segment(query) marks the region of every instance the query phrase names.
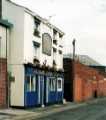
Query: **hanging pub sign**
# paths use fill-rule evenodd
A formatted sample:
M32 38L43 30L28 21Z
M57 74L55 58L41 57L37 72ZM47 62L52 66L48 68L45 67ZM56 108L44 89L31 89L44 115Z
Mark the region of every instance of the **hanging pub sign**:
M51 56L52 44L52 40L51 36L47 33L44 33L42 36L42 52L47 55Z

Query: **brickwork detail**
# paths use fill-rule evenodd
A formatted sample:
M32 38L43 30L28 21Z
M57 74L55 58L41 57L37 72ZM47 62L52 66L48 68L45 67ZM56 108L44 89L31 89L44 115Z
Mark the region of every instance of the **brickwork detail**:
M7 70L6 59L0 59L0 108L6 107L7 106L6 103L6 93L7 79Z
M76 62L74 65L74 75L75 73L74 77L75 75L74 80L74 101L79 102L88 100L94 98L99 97L106 96L106 82L105 80L106 76L103 72L103 74L99 71L95 69L89 67L79 63L80 62Z

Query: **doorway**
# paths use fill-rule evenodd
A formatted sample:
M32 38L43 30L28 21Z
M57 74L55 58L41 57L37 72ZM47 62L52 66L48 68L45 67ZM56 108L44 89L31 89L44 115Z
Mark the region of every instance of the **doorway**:
M97 92L97 90L95 90L94 93L94 98L97 98L98 97Z

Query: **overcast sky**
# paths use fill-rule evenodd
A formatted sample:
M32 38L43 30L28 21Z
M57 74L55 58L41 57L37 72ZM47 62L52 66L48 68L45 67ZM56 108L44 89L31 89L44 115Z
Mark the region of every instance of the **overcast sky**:
M64 31L66 35L65 34L64 45L64 52L67 53L72 52L72 42L73 38L76 38L77 42L76 43L76 52L77 54L81 54L88 55L96 60L102 64L106 65L106 0L11 0L17 3L25 6L36 12L36 13L45 18L49 19L51 23L52 23ZM48 16L52 16L52 18L50 20Z

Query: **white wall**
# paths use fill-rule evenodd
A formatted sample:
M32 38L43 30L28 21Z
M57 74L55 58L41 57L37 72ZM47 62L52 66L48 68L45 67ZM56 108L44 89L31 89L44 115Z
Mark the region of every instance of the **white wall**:
M24 61L25 63L30 62L32 63L33 61L33 59L35 55L34 54L34 50L33 41L36 41L40 43L41 45L41 39L37 37L35 37L33 36L34 28L34 20L33 16L26 12L25 11L24 17L25 15L24 22L24 27L25 25L24 30ZM40 56L39 54L39 58L40 60Z
M11 94L11 98L10 102L11 106L24 106L24 66L20 65L17 65L13 66L15 65L10 65L11 73L12 71L12 76L15 76L15 81L11 81L11 88L10 91L11 89L10 94L11 92L10 96Z
M41 64L43 63L46 58L48 65L50 65L51 67L52 63L52 56L48 56L44 54L42 54L42 33L49 33L52 37L52 30L45 25L46 24L41 23L40 28L40 36L41 36L40 38L33 35L34 29L34 17L28 13L26 11L25 16L25 21L24 26L25 24L24 35L25 35L24 38L24 61L27 62L33 62L33 59L35 55L34 56L34 52L33 41L35 41L39 43L40 43L39 54L39 58L37 59L39 59Z
M26 12L25 11L24 27L25 25L24 30L24 61L25 63L30 62L32 63L33 61L34 55L35 57L34 53L33 40L39 43L40 43L39 54L38 60L39 59L41 64L43 64L44 61L47 60L47 65L52 66L53 64L53 49L52 51L52 55L50 56L47 55L42 53L42 35L44 33L49 33L53 39L53 29L49 27L45 24L41 22L40 27L40 37L41 35L40 39L39 37L35 37L33 34L34 30L34 17L28 13ZM62 59L63 61L63 56L59 56L58 51L59 47L58 46L60 45L59 41L63 41L59 39L59 34L57 34L58 44L56 47L57 49L57 60L56 58L57 63L57 67L59 68L63 68L63 64ZM53 42L52 45L53 47Z
M11 60L11 64L22 64L23 62L23 47L24 31L24 9L13 4L5 0L3 0L3 9L2 11L3 19L9 20L8 21L13 24L13 29L11 31L11 39L10 43L11 49L10 48L11 52L10 50L11 56L10 54Z
M61 50L63 53L63 48L60 47L60 45L63 46L63 39L59 37L59 33L57 31L56 37L55 37L57 41L57 45L53 44L53 47L57 49L56 54L57 57L55 61L56 61L57 67L57 69L63 69L63 54L59 54L59 50Z
M41 34L40 33L41 37L40 38L36 37L33 35L34 27L34 20L33 16L26 12L25 9L5 0L3 0L2 4L3 8L2 11L3 19L7 19L9 22L13 24L13 27L10 32L10 37L8 49L9 49L8 58L8 70L13 74L11 75L15 77L15 81L11 82L11 98L10 96L12 106L24 106L24 68L23 63L29 62L33 62L34 54L34 50L32 40L39 42L41 45L39 49L39 59L41 64L43 64L44 61L47 60L47 65L52 66L53 62L53 49L52 51L52 55L50 56L43 54L42 53L42 34L45 33L49 33L53 38L53 30L45 24L41 22L40 30ZM4 31L3 33L1 32L4 37L6 36L4 35L5 29L4 28L1 30L1 28L0 27L0 31L2 31ZM60 61L62 60L61 58L57 59L59 64L58 64L60 67ZM3 54L1 55L5 57L5 50ZM2 48L5 48L5 38L4 39L4 47Z
M11 101L11 105L16 106L24 106L24 69L23 64L22 66L24 60L23 56L24 52L24 43L23 45L24 41L24 9L9 2L5 0L3 0L3 9L2 11L3 19L7 19L9 22L13 24L13 28L11 28L10 35L9 45L8 47L9 51L8 56L8 71L11 72L13 77L15 77L15 81L13 82L11 82L11 95L10 97Z
M0 58L6 58L6 27L4 27L0 25Z

